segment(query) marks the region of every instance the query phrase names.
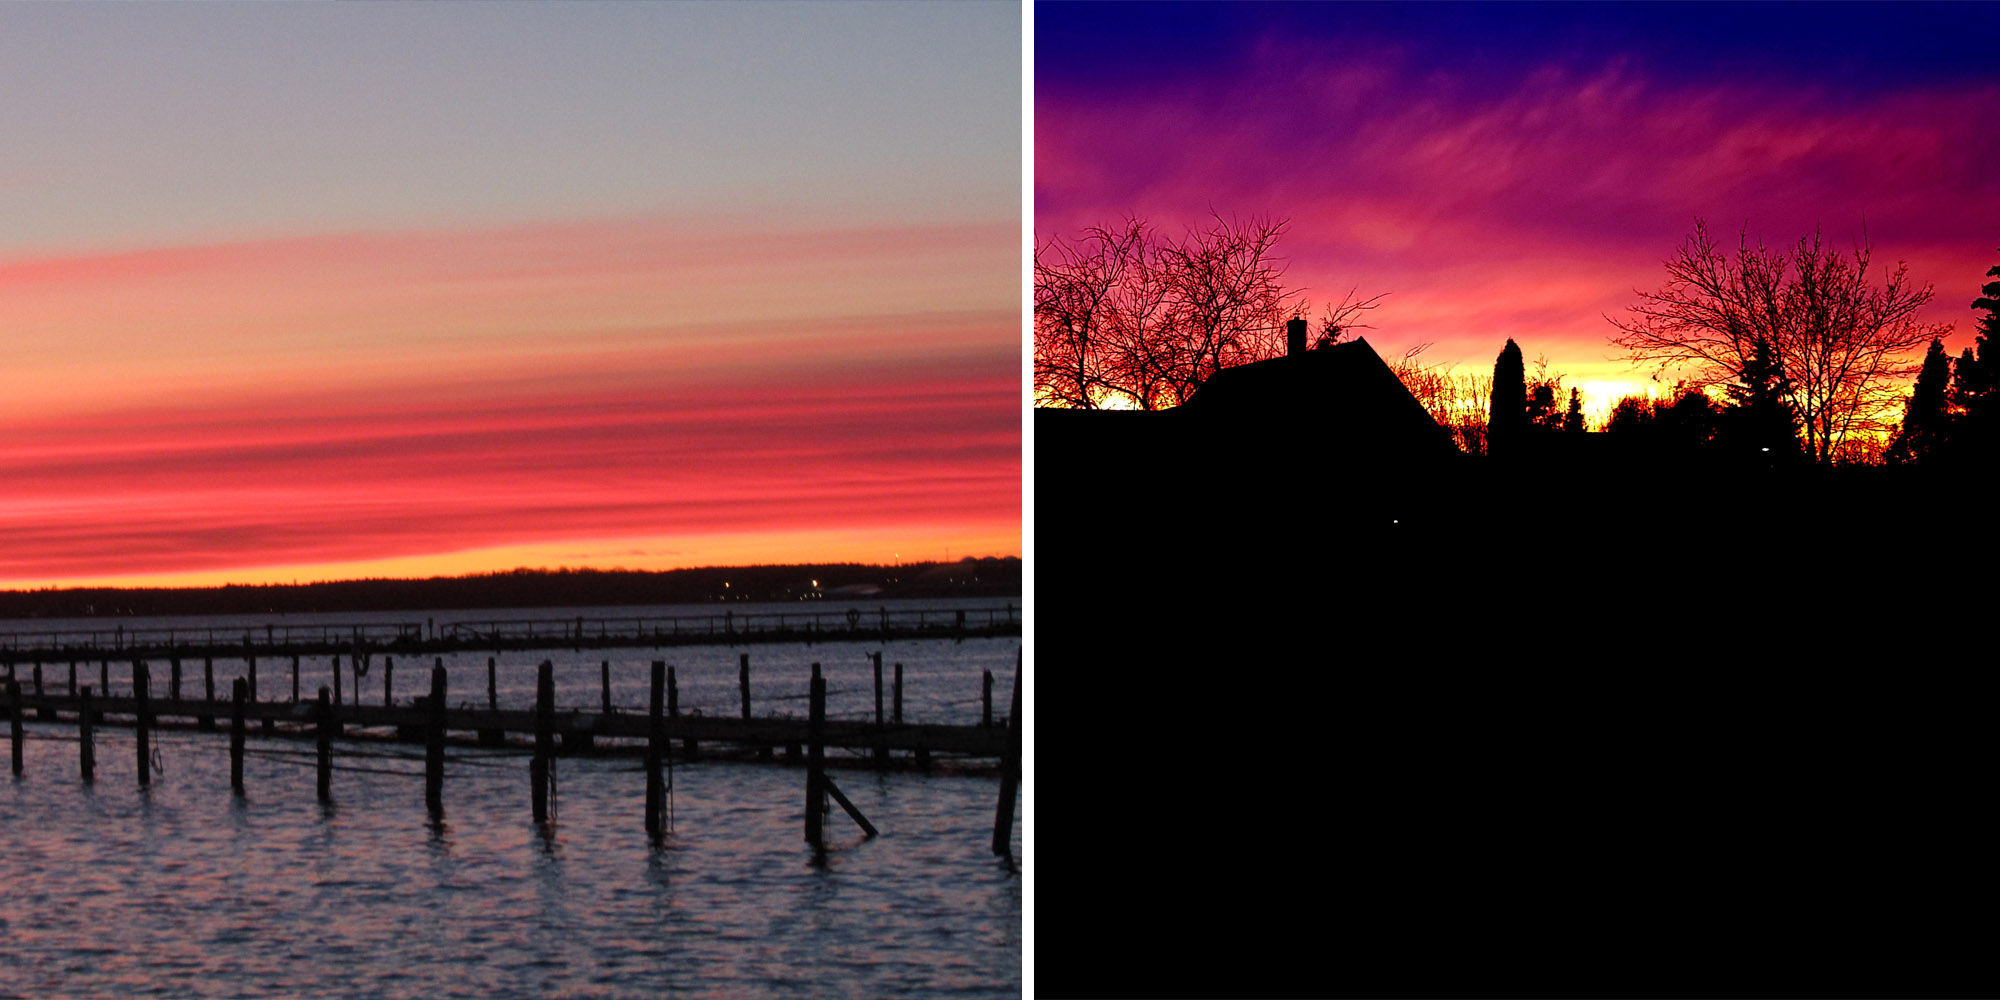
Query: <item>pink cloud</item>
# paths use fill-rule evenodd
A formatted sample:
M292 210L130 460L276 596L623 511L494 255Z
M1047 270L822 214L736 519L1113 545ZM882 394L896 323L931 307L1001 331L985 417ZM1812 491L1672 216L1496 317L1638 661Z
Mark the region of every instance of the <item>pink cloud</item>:
M771 226L693 230L667 219L461 233L375 234L0 263L0 321L29 334L0 349L16 369L64 372L64 380L30 378L0 409L0 529L10 540L0 580L37 580L361 560L585 538L883 530L903 523L990 537L1020 518L1018 231L1014 224L785 231Z
M1608 352L1605 312L1616 314L1663 278L1661 266L1700 215L1726 234L1747 222L1752 236L1783 246L1821 224L1838 244L1858 236L1864 216L1880 262L1909 259L1917 280L1973 290L2000 243L2000 139L1979 125L2000 113L2000 88L1952 87L1844 103L1825 93L1726 84L1670 85L1612 59L1593 72L1544 69L1501 91L1471 76L1409 74L1394 51L1313 62L1293 57L1254 60L1259 69L1231 87L1093 102L1058 94L1037 105L1037 235L1043 238L1134 214L1171 233L1217 209L1226 216L1290 218L1287 281L1323 301L1357 286L1363 294L1390 292L1368 337L1387 355L1420 341L1439 344L1428 356L1487 364L1508 335L1557 364L1598 365ZM1940 294L1937 319L1970 318L1955 295Z

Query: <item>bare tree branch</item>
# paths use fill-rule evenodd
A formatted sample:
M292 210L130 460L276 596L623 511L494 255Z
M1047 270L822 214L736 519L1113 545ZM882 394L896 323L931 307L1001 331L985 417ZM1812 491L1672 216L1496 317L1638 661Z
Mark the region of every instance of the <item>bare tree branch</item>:
M1689 370L1688 388L1700 389L1739 378L1759 336L1767 337L1789 381L1792 402L1804 423L1808 450L1816 461L1830 463L1853 437L1882 428L1895 405L1900 384L1915 376L1919 362L1911 356L1950 329L1948 324L1924 324L1916 316L1933 296L1932 286L1912 287L1901 262L1880 287L1870 285L1871 249L1864 229L1861 244L1848 256L1826 247L1822 231L1800 239L1790 255L1751 244L1744 233L1733 256L1719 248L1698 219L1692 236L1666 264L1668 279L1658 292L1641 292L1628 320L1610 319L1620 332L1611 339L1636 363Z
M1120 228L1090 228L1074 243L1053 238L1037 246L1035 265L1035 396L1040 404L1087 408L1114 406L1156 409L1178 405L1220 369L1281 355L1285 350L1284 321L1303 306L1296 291L1283 288L1283 264L1274 249L1289 224L1258 219L1236 224L1217 215L1204 228L1190 228L1179 242L1162 236L1135 219ZM1374 307L1378 298L1354 302L1350 300L1340 318Z

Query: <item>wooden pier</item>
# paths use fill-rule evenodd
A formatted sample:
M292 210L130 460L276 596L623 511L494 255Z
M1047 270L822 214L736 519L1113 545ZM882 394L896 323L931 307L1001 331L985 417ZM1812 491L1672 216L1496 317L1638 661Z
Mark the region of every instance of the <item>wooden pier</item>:
M1013 863L1008 839L1020 774L1019 661L1012 711L996 723L990 671L983 677L981 722L974 725L916 724L902 720L902 664L897 663L887 714L880 653L874 653L874 718L862 721L827 718L820 663L812 663L807 718L753 715L748 652L739 656L740 715L681 714L674 669L663 660L653 660L649 707L638 712L613 705L609 660L600 664L601 699L592 711L555 705L552 661L539 664L533 709L499 707L494 658L486 659L484 708L475 701L452 703L444 657L435 657L421 696L396 699L394 657L429 650L586 647L797 641L802 634L822 642L1019 634L1019 613L1012 607L969 611L881 613L871 623L849 610L828 629L825 615L709 616L698 619L553 619L479 623L280 626L230 633L209 629L113 630L108 648L104 632L0 633L0 660L6 667L0 714L8 720L13 775L23 775L24 721L75 728L82 781L95 781L94 730L107 726L133 729L139 785L151 783L149 742L156 729L214 730L227 719L232 791L242 794L246 734L254 725L263 738L310 740L316 744L318 798L332 803L333 740L391 740L424 745L427 805L441 817L446 745L529 748L534 821L552 830L555 757L560 754L628 754L645 758L647 834L657 838L671 832L673 758L726 757L795 765L806 769L806 840L824 857L821 813L836 802L871 839L877 832L826 772L829 750L849 750L852 767L931 769L937 762L998 771L1003 781L992 850ZM331 655L330 685L301 698L299 660L311 654ZM290 659L290 683L258 687L258 657ZM363 667L380 652L381 701L363 705ZM213 660L241 658L245 668L218 700ZM123 695L111 692L111 661L132 666ZM342 695L342 654L354 672L352 697ZM67 675L58 682L42 669L67 660Z
M914 760L937 757L1002 758L1007 750L1005 724L954 725L828 720L823 722L823 745L880 758L876 751L905 753ZM794 761L810 736L807 718L674 714L665 718L668 739L682 748L700 747L697 753L771 760L775 749ZM549 718L558 753L643 751L652 731L647 712L551 710ZM46 691L38 697L30 686L13 699L0 695L0 717L78 725L87 698L95 726L133 728L142 709L141 699L130 693L114 696ZM335 733L343 737L423 743L433 717L427 697L396 705L328 704L327 717ZM443 710L443 728L449 743L492 746L535 737L538 712L533 708L499 709L461 705ZM318 701L245 701L239 709L245 721L265 734L312 739L320 721ZM174 700L153 695L142 706L158 728L213 729L213 719L232 717L232 701L195 698Z
M174 657L262 658L383 653L407 656L551 649L664 648L699 645L807 644L1005 637L1021 635L1020 607L1011 605L962 609L892 610L882 608L736 614L728 610L703 615L541 618L467 621L380 621L333 623L279 623L233 628L123 628L0 631L0 656L12 663Z

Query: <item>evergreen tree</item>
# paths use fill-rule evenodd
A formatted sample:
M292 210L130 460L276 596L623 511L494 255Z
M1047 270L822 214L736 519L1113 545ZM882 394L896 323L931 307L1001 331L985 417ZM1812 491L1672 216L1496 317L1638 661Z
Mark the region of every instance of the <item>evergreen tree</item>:
M1791 387L1767 338L1760 336L1753 341L1752 350L1743 367L1739 381L1725 387L1730 404L1720 418L1715 442L1726 458L1746 464L1768 467L1790 465L1805 455L1799 440L1799 419L1790 398Z
M1960 415L1950 443L1951 450L1966 464L1991 461L2000 448L2000 391L2000 279L1982 285L1982 296L1972 303L1972 308L1986 312L1977 323L1976 349L1967 348L1954 367L1951 402ZM2000 278L2000 265L1987 271L1987 277Z
M1951 364L1940 340L1933 338L1907 406L1902 427L1887 451L1887 461L1896 464L1928 463L1943 450L1951 429L1951 415L1948 408L1947 387Z
M1563 420L1562 429L1564 433L1580 434L1585 431L1584 420L1580 398L1580 391L1573 387L1570 392L1569 404Z
M1521 436L1527 426L1525 367L1521 351L1513 340L1508 338L1496 361L1489 407L1488 434L1489 453L1501 452Z

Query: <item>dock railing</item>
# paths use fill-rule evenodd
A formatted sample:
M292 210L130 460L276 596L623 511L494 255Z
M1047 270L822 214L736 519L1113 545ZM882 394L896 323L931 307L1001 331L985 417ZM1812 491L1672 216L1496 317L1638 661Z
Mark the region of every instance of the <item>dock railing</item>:
M109 629L0 631L0 649L8 652L61 650L122 651L188 648L215 648L234 645L271 647L314 644L323 646L365 644L372 648L393 648L399 644L422 641L426 631L423 622L371 622L357 623L269 624L256 626L136 628L113 627Z
M863 631L910 637L947 636L969 630L986 630L1020 626L1020 607L1012 605L962 609L866 609L852 607L838 611L786 612L660 616L550 618L452 622L439 626L439 636L473 642L546 640L575 641L626 639L669 639L693 636L740 636L811 634L836 634Z

